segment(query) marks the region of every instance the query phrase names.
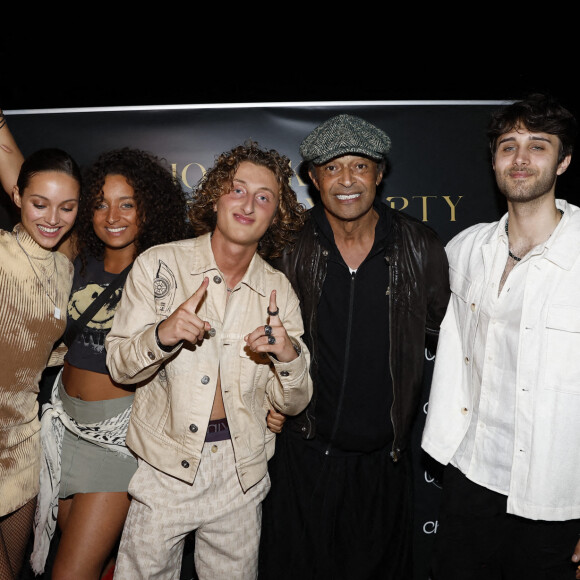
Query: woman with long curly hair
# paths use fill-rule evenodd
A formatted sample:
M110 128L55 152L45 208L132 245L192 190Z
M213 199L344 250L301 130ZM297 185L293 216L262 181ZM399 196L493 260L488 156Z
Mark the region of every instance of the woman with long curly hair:
M137 460L124 443L136 385L121 385L112 380L106 365L105 338L111 327L114 314L122 293L123 285L118 276L125 275L138 255L151 246L188 237L191 233L187 221L185 192L162 160L143 150L123 148L103 153L84 173L83 192L72 247L75 254L73 284L69 302L64 365L53 387L50 401L43 406L41 421L44 458L41 468L41 484L35 524L35 541L31 561L35 574L43 572L51 540L57 524L61 534L52 570L52 579L79 578L97 580L111 573L113 555L123 527L130 503L128 484L137 467ZM110 285L109 294L102 306L85 321L78 323L82 314Z

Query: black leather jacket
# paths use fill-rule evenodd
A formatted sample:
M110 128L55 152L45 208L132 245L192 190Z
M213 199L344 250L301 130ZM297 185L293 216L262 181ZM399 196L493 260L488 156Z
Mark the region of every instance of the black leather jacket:
M374 205L378 210L391 212L392 230L384 257L390 267L390 288L386 291L389 298L390 365L394 395L391 417L395 436L391 456L394 462L409 444L413 422L420 404L426 347L435 354L440 324L446 310L450 296L448 263L444 247L433 230L416 219L379 203ZM300 431L305 438L312 439L316 431L317 386L316 381L319 354L315 338L317 334L317 309L326 273L327 250L322 246L317 224L311 217L311 211L292 251L273 261L273 265L284 272L291 282L300 299L305 331L304 340L311 352L311 373L314 380L314 392L308 408L297 416L287 418L285 428Z

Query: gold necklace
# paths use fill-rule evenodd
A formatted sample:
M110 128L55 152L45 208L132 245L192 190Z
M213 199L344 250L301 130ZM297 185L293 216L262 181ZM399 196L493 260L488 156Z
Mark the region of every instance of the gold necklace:
M61 317L61 311L56 302L57 293L58 275L56 259L53 252L52 255L54 267L55 283L54 293L55 299L51 297L47 289L33 264L31 257L26 251L20 242L19 237L19 228L16 233L16 239L17 243L26 256L31 267L37 279L45 293L54 306L54 317L59 321ZM46 276L47 280L47 285L51 283L49 281L52 276Z

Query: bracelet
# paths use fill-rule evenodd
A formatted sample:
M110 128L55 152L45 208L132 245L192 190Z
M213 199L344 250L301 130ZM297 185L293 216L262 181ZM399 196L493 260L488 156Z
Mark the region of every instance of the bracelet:
M5 116L3 112L0 109L0 129L1 129L6 125L7 121Z
M162 351L167 352L171 352L178 345L171 346L163 345L160 341L158 334L158 328L161 323L160 321L155 328L155 338L157 345Z
M301 347L297 340L292 337L290 337L290 340L295 351L299 357L302 351Z
M301 347L297 340L292 337L289 337L291 343L297 355L300 356L302 351ZM279 361L278 357L273 353L268 353L269 355L277 361Z

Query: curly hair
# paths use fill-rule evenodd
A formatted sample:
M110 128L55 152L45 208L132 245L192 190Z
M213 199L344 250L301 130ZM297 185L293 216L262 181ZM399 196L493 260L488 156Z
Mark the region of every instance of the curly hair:
M289 159L275 150L261 149L257 142L250 140L243 144L219 155L213 167L206 172L195 188L189 211L189 220L197 236L212 231L216 228L217 217L213 207L220 197L230 191L236 171L241 163L247 161L266 168L272 171L279 186L280 195L276 218L262 237L258 245L258 253L265 259L277 257L287 248L293 245L296 234L302 228L305 217L305 208L297 199L296 194L290 184L293 173Z
M135 257L151 246L190 237L192 232L187 220L187 206L186 197L181 185L161 159L146 151L126 147L102 153L91 166L86 169L83 176L83 190L75 227L75 247L85 265L87 254L102 260L104 256L105 244L97 236L93 227L93 215L96 207L103 200L103 186L108 175L122 175L134 190L139 227L138 237L135 241Z

